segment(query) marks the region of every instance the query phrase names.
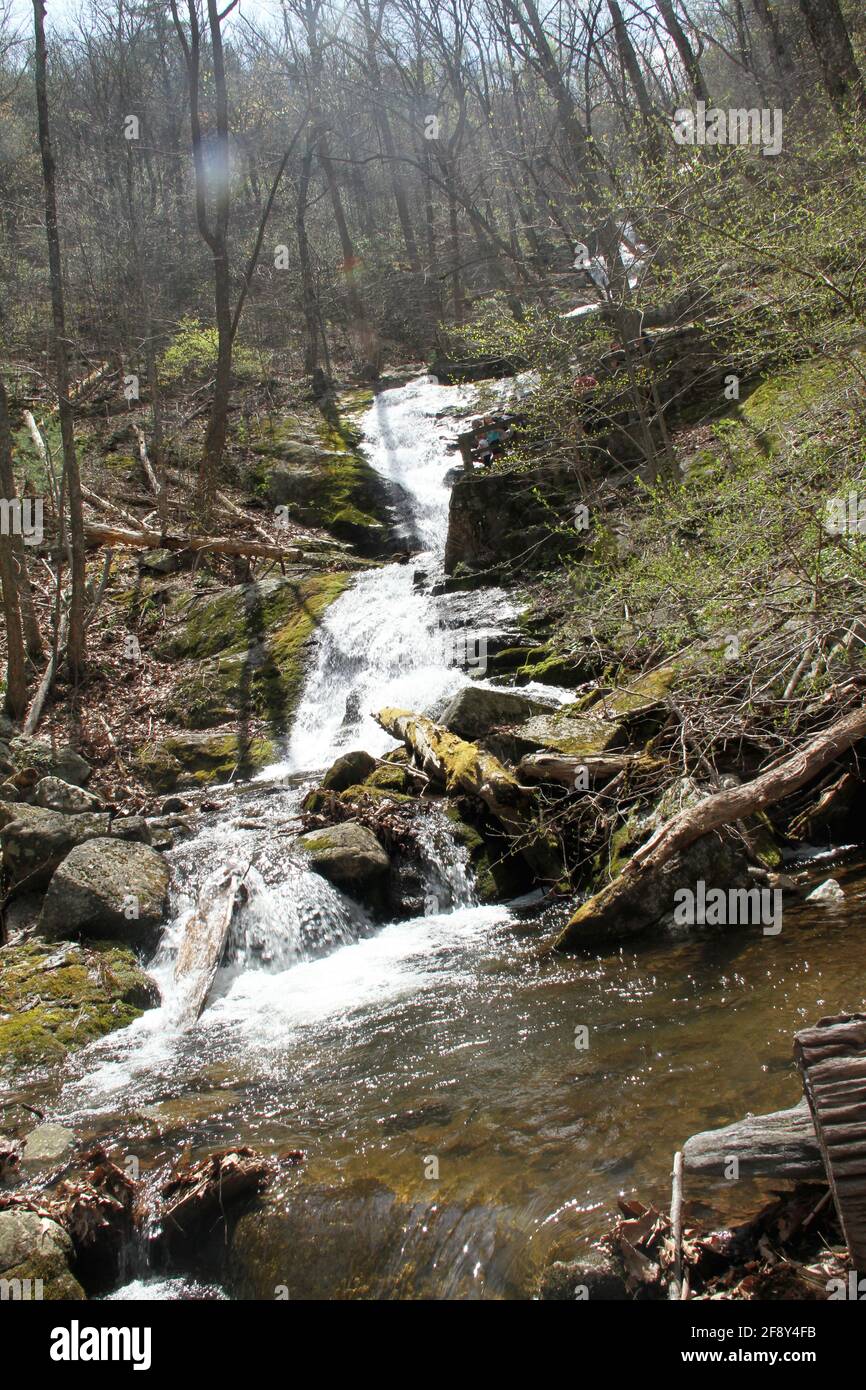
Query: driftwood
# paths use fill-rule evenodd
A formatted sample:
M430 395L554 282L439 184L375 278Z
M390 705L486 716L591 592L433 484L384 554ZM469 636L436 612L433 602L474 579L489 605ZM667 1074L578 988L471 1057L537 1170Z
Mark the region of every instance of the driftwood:
M85 527L86 541L92 545L115 545L149 549L166 549L174 551L208 552L243 557L258 557L279 560L303 558L299 547L283 547L269 543L200 536L174 536L150 529L127 530L88 522Z
M242 876L236 868L221 868L207 878L201 887L195 909L187 924L175 965L175 979L183 991L179 1008L179 1022L190 1025L199 1018L204 1008L226 945Z
M805 1099L791 1109L748 1117L723 1128L700 1132L689 1138L682 1149L686 1171L721 1178L731 1172L730 1163L735 1159L739 1176L758 1176L806 1181L821 1180L825 1175L815 1128Z
M587 782L598 783L630 769L650 770L658 765L655 760L643 753L615 752L588 755L584 757L548 752L540 752L524 756L517 767L517 775L522 780L557 783L573 788L580 779L580 774L585 771Z
M842 1015L821 1019L816 1026L799 1031L795 1036L795 1055L803 1077L805 1092L837 1210L854 1269L866 1274L866 1014Z
M656 919L647 913L645 889L669 860L698 839L719 828L744 819L787 796L815 778L824 767L866 735L866 708L861 707L841 718L802 747L748 783L710 795L694 807L687 808L664 822L645 844L638 849L615 880L578 909L556 942L557 949L576 949L593 938L626 937L642 931Z
M536 816L535 794L520 785L516 777L493 756L424 717L399 709L387 708L374 715L380 726L393 736L403 740L427 775L450 791L459 789L479 798L499 823L533 869L543 877L556 877L562 871L554 846L540 831Z
M22 733L26 736L32 735L38 727L45 702L66 649L69 625L68 615L65 609L62 614L55 648L52 652L23 724Z
M153 493L158 497L161 491L159 482L151 464L148 453L144 433L138 425L133 424L131 428L137 443L139 458L148 483Z

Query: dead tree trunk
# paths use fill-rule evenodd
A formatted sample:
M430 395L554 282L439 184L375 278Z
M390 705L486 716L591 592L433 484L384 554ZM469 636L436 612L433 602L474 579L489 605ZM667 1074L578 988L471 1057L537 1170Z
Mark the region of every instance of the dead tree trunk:
M51 292L56 385L58 394L64 473L69 503L71 558L71 584L67 654L71 675L75 681L83 674L85 637L84 612L86 574L83 507L80 477L75 447L73 410L69 390L69 371L61 256L56 195L55 163L51 144L47 92L47 52L44 30L45 0L33 0L35 24L35 74L38 126L43 178Z
M4 526L0 531L0 573L7 646L7 662L5 700L5 710L13 720L19 720L26 710L27 696L27 677L23 627L19 595L19 562L15 554L12 527ZM9 508L15 503L11 438L5 384L0 379L0 485L3 501L8 504L6 518L12 517ZM23 583L27 582L26 571L21 576Z

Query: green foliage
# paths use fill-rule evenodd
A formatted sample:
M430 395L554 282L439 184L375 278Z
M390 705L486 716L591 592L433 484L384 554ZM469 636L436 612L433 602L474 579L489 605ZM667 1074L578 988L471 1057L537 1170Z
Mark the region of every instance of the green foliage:
M196 317L186 317L181 320L171 341L160 356L158 368L161 379L168 385L182 380L202 377L216 368L218 349L218 335L215 327L205 327ZM257 353L236 344L233 353L233 370L237 376L254 376L264 367Z

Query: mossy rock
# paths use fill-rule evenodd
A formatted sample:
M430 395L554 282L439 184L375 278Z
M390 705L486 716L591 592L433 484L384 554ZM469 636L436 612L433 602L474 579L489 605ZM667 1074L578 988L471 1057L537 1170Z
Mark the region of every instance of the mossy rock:
M248 447L254 458L249 479L254 489L273 506L288 506L291 518L305 525L322 527L341 539L349 540L363 555L382 555L387 548L391 520L387 485L358 450L359 433L337 415L330 419L322 416L313 421L275 424L251 438Z
M325 609L344 591L350 575L343 572L296 579L281 577L235 588L199 606L187 593L172 606L177 625L160 646L165 657L192 659L199 663L193 671L180 677L165 705L167 715L186 729L206 729L241 718L265 718L277 732L287 728L302 690L306 665L307 646Z
M69 1269L74 1256L72 1240L67 1232L57 1223L32 1210L13 1208L0 1213L0 1277L4 1282L4 1288L14 1287L13 1281L18 1281L21 1300L30 1301L85 1300L86 1293Z
M41 941L6 946L0 955L0 1057L16 1068L62 1059L67 1053L135 1020L144 1010L160 1003L157 987L138 964L132 951L120 946L98 943L58 945Z
M264 736L246 738L233 733L219 732L191 732L184 735L176 735L145 745L138 750L136 766L140 775L157 792L168 792L178 789L192 789L226 781L232 778L247 778L277 759L277 746L271 738Z

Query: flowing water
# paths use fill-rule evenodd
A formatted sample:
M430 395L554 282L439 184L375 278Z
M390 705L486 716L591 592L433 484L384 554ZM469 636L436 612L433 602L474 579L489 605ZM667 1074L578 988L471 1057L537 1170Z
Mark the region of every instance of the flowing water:
M277 1285L296 1297L527 1297L550 1258L575 1258L605 1229L619 1192L665 1201L672 1153L691 1132L796 1101L800 1089L790 1062L791 1032L809 1019L862 1003L863 866L838 873L849 893L842 905L788 909L777 938L748 929L655 940L598 959L558 958L546 952L555 924L531 903L478 907L465 857L434 810L423 827L429 914L380 926L301 861L290 845L300 798L338 753L361 746L377 754L394 745L369 716L384 703L437 713L451 694L480 670L483 643L514 620L504 593L432 597L429 583L439 575L447 520L447 412L464 409L471 392L422 381L379 395L364 424L372 464L407 492L422 553L411 563L364 572L330 608L283 762L247 788L222 794L226 809L172 853L178 910L152 967L165 996L163 1006L71 1058L63 1075L34 1080L32 1096L80 1134L118 1144L147 1167L179 1153L245 1142L264 1150L304 1149L307 1159L287 1180L270 1215L238 1240L227 1280L237 1296L273 1297ZM230 858L246 872L250 895L207 1010L193 1028L178 1027L172 980L173 959L197 883ZM745 1185L694 1186L694 1192L725 1212L748 1211L756 1194ZM195 1297L174 1281L149 1278L121 1290L123 1297ZM201 1288L219 1297L205 1268ZM589 1047L574 1045L587 1027Z

